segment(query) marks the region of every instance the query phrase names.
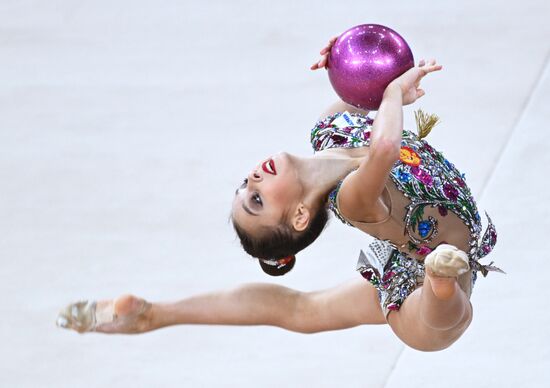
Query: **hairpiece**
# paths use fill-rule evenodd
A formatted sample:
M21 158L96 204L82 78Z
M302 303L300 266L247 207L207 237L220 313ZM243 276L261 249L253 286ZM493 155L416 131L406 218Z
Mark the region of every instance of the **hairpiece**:
M285 267L288 263L292 261L296 257L293 255L292 255L279 259L260 259L262 262L268 265L276 267L278 269Z

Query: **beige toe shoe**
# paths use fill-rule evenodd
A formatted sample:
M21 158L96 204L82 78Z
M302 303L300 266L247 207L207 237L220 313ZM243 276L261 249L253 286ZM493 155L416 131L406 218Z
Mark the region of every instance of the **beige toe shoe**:
M111 322L115 319L114 310L114 303L110 303L98 311L96 301L80 301L75 303L70 304L59 313L56 322L57 326L60 327L74 330L81 333L85 332L94 331L97 325Z
M470 269L468 255L451 244L441 244L436 249L426 256L424 262L425 268L436 276L447 277L456 277L466 272Z

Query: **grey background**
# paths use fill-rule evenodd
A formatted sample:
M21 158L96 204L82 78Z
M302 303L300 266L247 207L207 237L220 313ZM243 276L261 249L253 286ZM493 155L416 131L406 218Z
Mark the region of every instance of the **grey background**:
M72 1L0 0L0 312L0 386L5 387L305 387L486 387L547 386L550 376L550 351L547 274L550 267L545 243L549 222L547 171L550 76L550 4L546 1L343 1ZM259 159L281 150L309 155L309 130L323 109L336 99L325 73L307 70L329 38L354 25L368 22L390 25L407 39L417 59L435 57L445 69L422 82L427 93L415 106L406 108L406 128L413 128L412 109L419 107L442 116L443 123L430 135L430 141L464 171L481 207L490 212L499 232L499 243L490 258L509 273L478 280L472 299L476 314L472 325L460 341L444 352L424 354L405 347L386 326L364 326L344 331L304 335L269 327L180 326L138 336L80 335L55 328L54 321L59 308L79 298L110 298L129 291L153 301L173 300L201 292L257 281L274 282L303 290L327 288L354 278L358 251L370 238L333 221L320 240L301 254L294 270L282 279L270 278L241 250L228 221L232 192Z

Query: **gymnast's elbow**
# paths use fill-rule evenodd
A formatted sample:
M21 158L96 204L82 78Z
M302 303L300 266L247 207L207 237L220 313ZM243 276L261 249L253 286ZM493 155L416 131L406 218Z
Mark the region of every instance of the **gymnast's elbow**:
M387 161L393 163L399 159L400 153L401 142L401 138L397 136L396 137L386 136L381 136L378 138L373 140L370 147L370 158L382 159Z

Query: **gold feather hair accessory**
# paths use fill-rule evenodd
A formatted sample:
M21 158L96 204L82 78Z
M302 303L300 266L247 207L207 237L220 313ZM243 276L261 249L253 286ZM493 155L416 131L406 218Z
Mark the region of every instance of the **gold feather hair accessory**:
M434 114L428 114L421 110L423 109L419 109L415 111L415 118L417 126L418 134L418 139L422 139L428 136L431 131L440 121L439 117Z

